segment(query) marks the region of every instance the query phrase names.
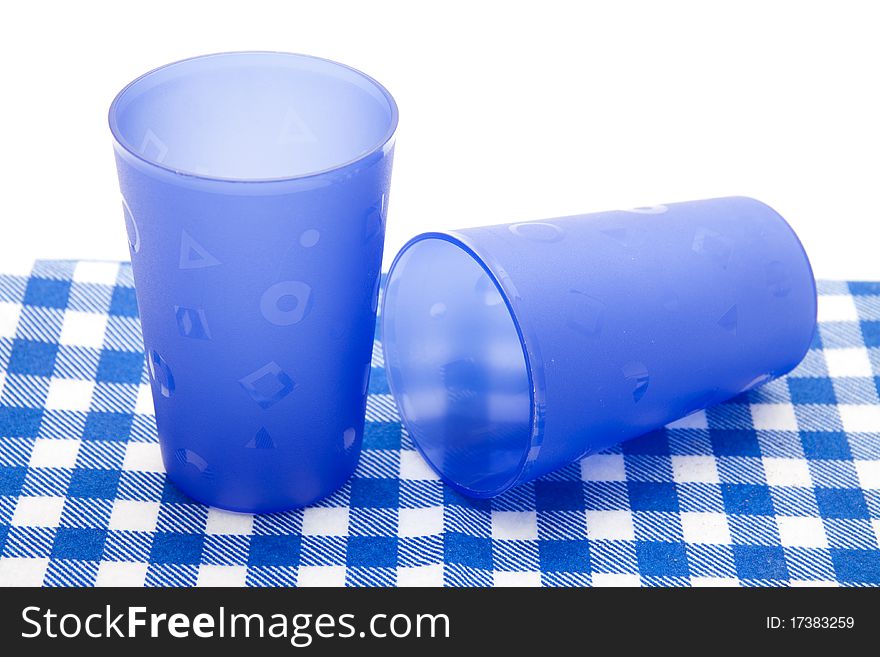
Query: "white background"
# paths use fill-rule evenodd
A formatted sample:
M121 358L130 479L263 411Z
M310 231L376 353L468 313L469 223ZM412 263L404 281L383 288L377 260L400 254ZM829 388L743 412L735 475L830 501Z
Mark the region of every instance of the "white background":
M395 96L401 112L388 221L386 262L408 237L425 230L514 221L733 194L752 195L772 205L790 221L806 246L818 278L880 279L880 19L871 2L612 2L594 4L453 2L306 2L154 0L147 2L7 2L0 16L0 185L0 271L13 260L44 258L128 259L106 111L114 95L127 81L163 63L207 52L254 49L302 52L342 61L377 77Z

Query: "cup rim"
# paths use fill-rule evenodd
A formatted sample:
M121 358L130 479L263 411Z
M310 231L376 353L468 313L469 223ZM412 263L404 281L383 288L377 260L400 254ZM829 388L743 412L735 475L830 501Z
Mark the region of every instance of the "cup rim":
M125 153L144 165L177 176L210 182L246 184L264 184L292 182L314 178L345 169L369 159L386 148L393 140L399 123L399 113L397 105L392 95L383 85L363 71L331 59L300 53L266 50L246 50L242 51L224 51L184 58L156 67L137 77L124 86L116 95L111 103L108 113L108 122L114 141ZM126 93L142 81L166 69L192 61L230 56L235 55L273 55L311 60L324 63L347 70L362 78L377 89L388 102L390 113L389 127L380 139L368 150L348 160L324 169L294 175L265 178L241 178L205 175L168 166L140 154L123 139L117 120L119 104Z
M537 460L543 438L543 425L544 373L540 361L540 355L531 348L528 336L530 331L516 311L516 299L518 295L509 280L504 280L496 273L504 269L494 265L493 261L470 243L465 236L454 231L423 233L412 238L402 247L393 260L388 270L386 285L390 282L392 273L402 257L413 245L426 240L439 240L444 241L460 249L484 271L497 289L504 303L520 344L529 385L529 435L523 446L521 457L516 467L511 469L511 476L502 484L491 489L479 490L465 486L446 475L425 453L415 436L415 432L409 431L414 446L431 468L449 485L457 491L472 498L485 499L499 496L527 479L526 474L530 466ZM386 329L388 291L383 296L380 315L382 326L382 348L385 367L389 367L387 334ZM398 398L394 377L388 375L388 385L395 403ZM409 430L408 421L401 407L397 404L402 422Z

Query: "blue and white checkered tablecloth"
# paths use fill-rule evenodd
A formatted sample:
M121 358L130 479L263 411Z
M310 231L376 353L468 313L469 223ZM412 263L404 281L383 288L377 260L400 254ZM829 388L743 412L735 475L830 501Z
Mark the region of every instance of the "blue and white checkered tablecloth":
M129 264L39 260L30 271L0 277L0 585L631 585L880 585L880 283L820 282L820 327L808 356L794 373L738 398L576 464L489 502L468 500L441 484L422 461L400 424L386 382L379 343L375 345L363 454L354 477L337 493L312 508L262 516L226 513L191 501L166 482L160 459Z

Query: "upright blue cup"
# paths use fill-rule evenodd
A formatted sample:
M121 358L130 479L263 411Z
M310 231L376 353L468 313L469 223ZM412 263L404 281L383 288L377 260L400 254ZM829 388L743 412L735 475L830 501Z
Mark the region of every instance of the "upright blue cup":
M188 495L201 502L237 511L270 512L305 505L336 490L356 466L362 437L397 112L392 96L374 79L341 64L302 55L250 52L201 56L162 67L132 82L114 100L109 114L161 447L169 478Z
M429 464L452 486L470 496L491 497L573 461L758 386L793 369L808 350L815 327L816 289L808 259L795 233L774 210L749 198L725 198L417 236L403 247L391 266L381 316L388 380L406 428Z

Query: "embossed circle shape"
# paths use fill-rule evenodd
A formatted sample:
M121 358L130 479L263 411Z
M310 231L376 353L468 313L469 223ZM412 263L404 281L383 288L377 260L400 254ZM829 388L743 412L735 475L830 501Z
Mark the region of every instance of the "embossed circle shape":
M519 237L533 241L540 242L558 242L564 238L564 231L556 225L544 222L530 222L526 223L512 224L508 228L511 233Z
M263 294L260 301L260 310L266 320L275 325L282 326L287 326L296 324L303 320L311 308L311 287L306 283L299 281L283 281L270 286Z

